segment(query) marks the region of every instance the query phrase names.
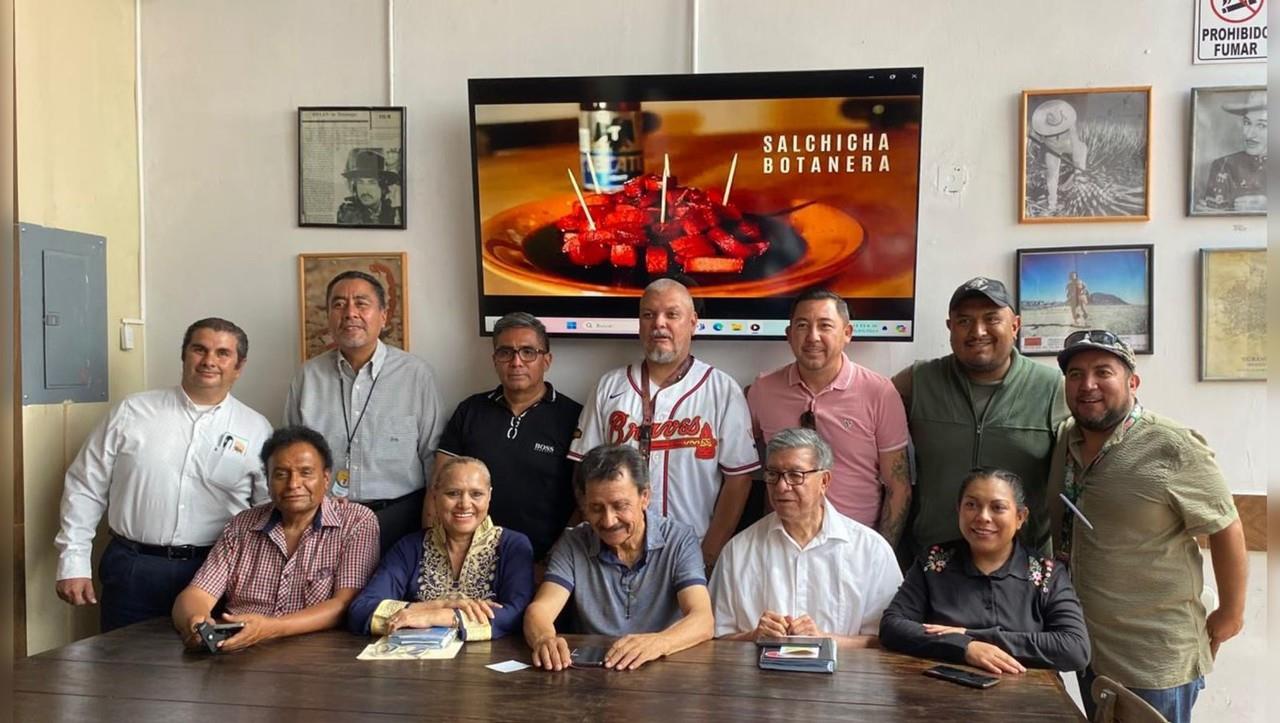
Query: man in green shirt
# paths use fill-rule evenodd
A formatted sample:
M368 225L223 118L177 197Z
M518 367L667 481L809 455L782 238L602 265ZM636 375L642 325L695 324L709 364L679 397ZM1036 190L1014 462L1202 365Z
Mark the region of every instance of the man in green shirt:
M928 361L918 362L894 376L893 383L903 398L913 444L916 477L911 520L899 546L899 559L904 565L931 546L961 538L957 520L957 497L961 480L973 467L988 466L1015 472L1024 482L1030 514L1023 536L1027 545L1048 555L1049 530L1044 493L1057 425L1067 416L1060 372L1020 355L1014 348L1020 323L1004 283L979 276L960 285L951 297L947 322L952 354Z
M1065 375L1066 402L1072 414L1059 435L1050 476L1051 518L1057 555L1069 564L1094 650L1089 668L1078 675L1088 716L1094 715L1090 691L1094 675L1105 675L1136 692L1174 723L1191 720L1191 710L1220 644L1242 630L1247 564L1244 535L1230 491L1201 434L1143 408L1135 396L1140 382L1133 353L1124 341L1107 330L1086 330L1068 334L1057 360ZM1220 605L1208 616L1202 603L1203 565L1196 535L1208 535Z

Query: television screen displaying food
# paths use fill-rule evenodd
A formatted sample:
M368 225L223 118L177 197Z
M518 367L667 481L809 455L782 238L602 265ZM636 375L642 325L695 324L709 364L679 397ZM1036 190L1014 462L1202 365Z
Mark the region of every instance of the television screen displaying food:
M539 316L553 335L609 336L636 334L637 298L652 280L670 276L688 285L698 304L700 336L782 338L792 298L811 288L829 288L849 301L857 339L910 340L913 336L923 73L921 68L768 73L479 79L469 80L480 330L487 334L501 315L519 309Z

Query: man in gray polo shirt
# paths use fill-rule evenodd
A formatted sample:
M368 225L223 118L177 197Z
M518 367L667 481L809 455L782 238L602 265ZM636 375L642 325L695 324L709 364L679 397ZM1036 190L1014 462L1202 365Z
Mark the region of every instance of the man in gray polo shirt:
M574 481L575 491L585 522L565 532L550 553L546 577L525 613L524 634L533 652L533 665L549 670L564 670L572 662L566 639L557 635L553 622L572 597L581 632L619 637L606 652L604 666L620 670L636 669L647 662L688 648L713 637L713 617L699 540L693 529L677 521L647 513L650 493L647 464L632 446L598 445L583 457Z

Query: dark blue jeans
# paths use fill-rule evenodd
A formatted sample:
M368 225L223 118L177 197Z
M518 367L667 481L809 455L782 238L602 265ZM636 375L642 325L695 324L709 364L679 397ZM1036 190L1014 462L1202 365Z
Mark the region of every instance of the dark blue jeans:
M164 557L142 554L131 549L113 537L103 554L99 564L99 577L102 587L100 606L100 624L102 633L155 617L170 617L175 598L190 582L204 561L207 552L198 554L190 560L171 560Z
M1203 676L1180 686L1164 689L1128 688L1157 710L1171 723L1191 723L1191 712L1199 693L1205 687ZM1096 676L1091 668L1076 673L1086 717L1093 719L1096 707L1091 695L1092 684Z

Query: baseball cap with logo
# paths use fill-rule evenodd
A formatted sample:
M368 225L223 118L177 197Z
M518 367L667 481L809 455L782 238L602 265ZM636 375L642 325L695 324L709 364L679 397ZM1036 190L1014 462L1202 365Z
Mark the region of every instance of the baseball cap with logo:
M966 299L975 296L983 296L998 306L1013 308L1011 298L1005 285L1000 281L984 277L974 277L957 288L950 299L949 311L954 311L959 304Z
M1071 357L1081 352L1091 350L1098 350L1110 353L1118 357L1132 372L1136 367L1136 358L1131 348L1118 336L1110 331L1099 329L1093 329L1073 332L1065 338L1063 348L1057 356L1058 364L1065 374Z

